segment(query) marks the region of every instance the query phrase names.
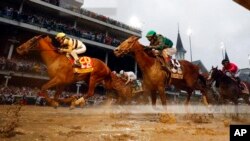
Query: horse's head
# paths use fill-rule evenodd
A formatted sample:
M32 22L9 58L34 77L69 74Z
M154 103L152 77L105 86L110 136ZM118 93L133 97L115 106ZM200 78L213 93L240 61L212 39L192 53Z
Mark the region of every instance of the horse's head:
M212 65L212 68L209 73L209 75L207 79L208 80L208 84L212 84L212 82L213 82L220 78L223 74L223 72L222 71L217 68L219 67L213 67Z
M138 41L139 37L133 36L131 37L130 37L126 40L121 43L118 47L114 49L114 54L118 57L125 55L134 51L134 46L137 41Z
M46 41L50 47L53 48L52 44L51 46L52 39L45 35L38 35L40 36L35 36L19 46L19 47L16 48L17 53L22 54L20 55L27 54L29 51L34 50L40 50L37 47L39 43L40 38L41 39L44 39L45 43Z
M38 43L38 40L42 37L40 36L36 36L32 38L27 41L19 46L19 47L16 48L17 53L22 54L20 55L26 54L31 50L37 47Z

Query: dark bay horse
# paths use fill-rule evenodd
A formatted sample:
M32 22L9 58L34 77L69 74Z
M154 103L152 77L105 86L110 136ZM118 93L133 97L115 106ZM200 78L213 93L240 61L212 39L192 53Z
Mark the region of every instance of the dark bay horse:
M207 105L206 94L205 83L204 86L200 83L199 82L203 77L199 74L199 70L198 66L194 65L188 61L182 60L180 62L183 72L183 79L175 79L170 77L171 73L172 72L165 71L161 69L161 65L159 61L155 58L148 55L144 50L144 46L139 43L138 41L139 37L132 36L120 44L114 51L115 55L119 57L124 55L130 53L135 57L135 59L139 66L142 72L143 78L143 88L146 95L147 95L151 94L152 104L154 107L156 104L157 92L159 93L161 100L162 104L166 106L166 97L165 90L166 82L172 82L169 84L172 84L178 89L187 91L188 95L187 99L186 100L186 104L188 104L193 91L195 90L199 90L202 92L203 96L204 103Z
M65 86L81 80L84 80L89 85L87 95L84 96L85 100L86 99L94 95L94 91L96 84L102 82L103 80L107 82L106 84L109 84L110 78L110 74L111 72L107 65L102 61L98 59L94 58L92 58L93 66L93 71L89 73L78 74L74 74L73 68L72 65L69 60L65 55L58 53L52 43L52 39L48 36L39 35L41 36L36 36L32 38L26 42L21 45L16 49L19 54L25 54L29 52L30 51L35 51L39 52L42 58L42 59L47 67L48 73L50 80L45 84L41 87L41 93L45 98L52 106L57 107L58 105L58 98L59 96L62 92ZM56 88L56 92L54 98L54 100L49 97L47 93L47 90L54 87ZM108 85L105 86L109 87Z
M226 99L230 100L236 105L238 105L238 100L240 97L244 99L247 104L250 104L249 98L250 96L249 94L243 94L239 86L238 82L237 82L228 76L216 67L212 67L211 71L210 69L208 80L210 85L213 81L214 82L216 83L216 87L218 87L220 98L220 100L224 100ZM247 86L249 90L250 89L250 85L248 83L244 82Z

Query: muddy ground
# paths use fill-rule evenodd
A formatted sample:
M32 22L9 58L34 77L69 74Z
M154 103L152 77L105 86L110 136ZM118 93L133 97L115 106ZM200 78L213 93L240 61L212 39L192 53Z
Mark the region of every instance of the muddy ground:
M51 107L29 106L24 106L20 107L16 106L10 106L0 105L0 140L3 141L75 141L73 140L80 141L132 141L136 140L143 141L184 141L229 141L229 124L250 124L250 116L245 115L239 120L234 120L229 116L222 114L216 114L213 118L204 115L204 120L193 120L198 116L186 116L179 114L171 114L172 119L168 120L163 120L161 114L153 113L145 113L125 112L121 106L116 107L109 110L112 106L108 107L98 106L93 107L77 108L73 110L70 110L66 107L60 107L56 109Z

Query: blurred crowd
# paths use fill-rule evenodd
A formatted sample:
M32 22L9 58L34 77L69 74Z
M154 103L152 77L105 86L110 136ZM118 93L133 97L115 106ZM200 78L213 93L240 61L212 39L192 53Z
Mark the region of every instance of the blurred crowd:
M2 56L0 56L0 70L12 71L16 72L27 73L36 74L46 76L47 74L47 67L42 63L34 59L21 59L13 57L14 58L8 59Z
M78 12L79 13L92 18L97 19L104 22L117 26L122 28L127 29L131 31L133 31L138 33L142 32L138 29L137 29L125 24L118 21L110 18L103 15L98 14L94 12L92 12L83 8L81 8L81 9L77 11L75 9L74 12ZM60 0L41 0L57 6L60 6ZM69 8L63 7L64 8L68 9ZM70 8L69 10L71 10Z
M44 97L38 95L40 91L40 89L36 87L35 88L27 87L21 87L11 86L5 87L2 85L0 85L0 104L13 104L19 102L19 103L22 102L22 104L31 104L42 105L46 105L46 101L45 101ZM106 101L106 97L105 95L95 94L95 95L89 98L87 102L88 105L98 105L104 102L105 99ZM79 97L83 95L82 94L78 94L78 95L73 92L63 91L59 98L64 99L62 98L67 98L74 95L75 96ZM54 94L55 94L55 90L48 90L48 96L52 98L53 98Z
M48 17L48 15L37 14L30 12L25 13L25 12L20 13L18 10L11 7L5 7L4 9L0 9L0 16L6 18L14 20L20 22L26 23L37 26L41 28L45 28L49 31L53 30L54 31L59 32L63 32L69 35L75 36L81 38L83 38L101 43L102 43L113 46L117 46L120 44L120 40L117 39L113 37L106 31L106 33L102 33L98 31L91 31L87 29L80 28L78 27L76 28L73 23L61 22L61 20L58 20L54 18Z

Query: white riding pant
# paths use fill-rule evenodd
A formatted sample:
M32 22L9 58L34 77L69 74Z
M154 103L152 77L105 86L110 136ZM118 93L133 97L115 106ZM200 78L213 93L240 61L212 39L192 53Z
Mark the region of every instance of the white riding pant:
M75 60L79 60L78 54L81 54L86 52L86 46L84 44L80 47L72 50L71 53L70 53Z

